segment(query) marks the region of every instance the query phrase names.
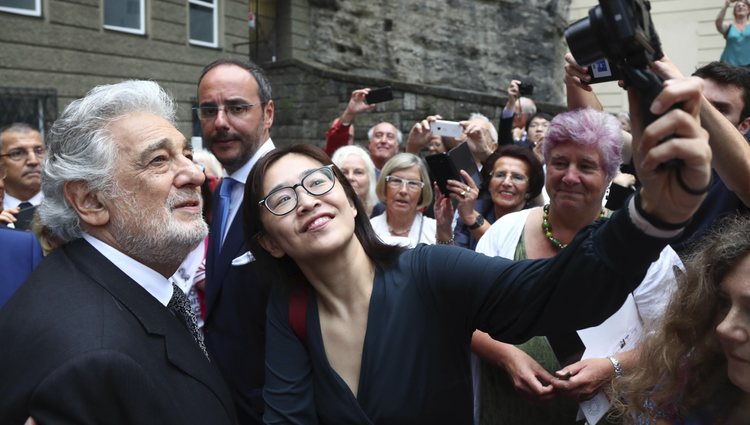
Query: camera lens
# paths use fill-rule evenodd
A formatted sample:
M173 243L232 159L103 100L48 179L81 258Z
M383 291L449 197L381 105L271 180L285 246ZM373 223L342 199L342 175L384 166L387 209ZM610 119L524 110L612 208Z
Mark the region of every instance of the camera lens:
M573 23L566 29L564 35L571 52L573 56L580 65L587 66L606 56L601 46L602 41L607 38L607 34L601 34L598 30L603 19L601 11L601 6L596 6L589 11L589 16Z

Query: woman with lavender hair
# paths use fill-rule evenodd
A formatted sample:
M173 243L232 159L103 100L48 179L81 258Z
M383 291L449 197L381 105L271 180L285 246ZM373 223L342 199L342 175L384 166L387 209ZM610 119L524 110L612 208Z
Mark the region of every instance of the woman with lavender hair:
M542 150L547 170L546 188L551 200L545 206L504 215L488 230L477 245L476 252L517 260L553 257L569 243L579 231L596 220L607 218L610 212L602 208L602 199L609 184L618 171L622 158L622 134L617 119L609 114L588 108L563 113L552 119ZM635 335L621 351L607 356L582 359L584 345L578 332L534 338L523 344L516 346L495 341L487 334L476 331L472 343L472 350L485 360L482 369L482 423L575 424L578 403L592 398L614 378L632 369L636 360ZM672 267L681 263L675 252L667 246L649 269L641 284L629 296L630 306L635 305L642 327L648 327L661 316L676 280ZM608 347L614 347L624 337L605 330ZM527 401L544 402L541 406ZM621 320L614 316L610 320Z

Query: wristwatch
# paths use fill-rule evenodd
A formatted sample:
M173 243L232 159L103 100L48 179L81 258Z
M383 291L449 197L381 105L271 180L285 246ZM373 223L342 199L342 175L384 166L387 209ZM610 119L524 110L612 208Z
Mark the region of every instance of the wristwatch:
M483 225L485 221L484 217L481 214L477 216L475 223L467 226L468 230L474 230L479 228Z

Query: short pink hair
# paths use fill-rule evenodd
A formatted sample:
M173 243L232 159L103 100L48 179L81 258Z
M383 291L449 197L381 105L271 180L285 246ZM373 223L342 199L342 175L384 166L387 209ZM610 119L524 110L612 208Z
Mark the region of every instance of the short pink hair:
M622 162L622 131L618 120L610 114L589 108L585 108L566 112L559 114L552 119L544 142L542 146L542 152L546 163L550 161L551 152L556 146L566 143L572 143L583 149L596 149L599 153L602 167L606 174L608 179L612 179L617 173Z

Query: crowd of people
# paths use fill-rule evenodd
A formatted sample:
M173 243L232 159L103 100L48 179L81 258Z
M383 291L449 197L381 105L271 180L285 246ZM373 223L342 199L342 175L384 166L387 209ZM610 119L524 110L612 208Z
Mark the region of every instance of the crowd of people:
M750 199L750 70L721 62L710 63L686 78L665 56L653 68L666 82L649 110L658 118L644 127L635 91L629 91L631 111L615 115L605 112L589 85L589 73L568 53L565 68L568 111L555 115L539 110L531 97L521 96L521 80L510 80L497 121L476 112L458 121L461 135L451 138L432 131L443 110L410 125L406 136L395 124L381 121L367 131L368 142L359 146L354 121L375 108L366 101L370 88L354 89L343 113L333 121L320 146L287 144L277 147L271 139L275 108L270 81L259 66L230 58L208 63L197 82L197 114L208 151L196 151L175 126L175 103L157 83L133 80L97 87L69 105L45 135L23 123L0 131L1 224L0 253L0 331L13 343L0 351L0 423L242 424L457 423L467 424L746 423L750 400L750 328L747 300L750 295L750 224L745 216ZM440 187L424 157L466 148L472 165ZM747 24L747 3L738 1L730 29L722 26L728 0L716 23L729 40ZM680 167L664 170L659 164L678 159Z

